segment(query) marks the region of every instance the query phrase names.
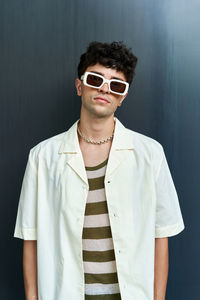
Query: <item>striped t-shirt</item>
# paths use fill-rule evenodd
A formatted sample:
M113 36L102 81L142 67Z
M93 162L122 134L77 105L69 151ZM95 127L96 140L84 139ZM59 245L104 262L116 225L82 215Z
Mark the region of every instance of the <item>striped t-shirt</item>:
M104 162L96 166L90 167L85 166L89 185L89 189L86 204L84 220L82 240L83 250L83 260L85 283L85 300L117 300L121 299L118 281L116 265L114 249L110 224L104 186L104 182L106 167L108 161L108 157Z

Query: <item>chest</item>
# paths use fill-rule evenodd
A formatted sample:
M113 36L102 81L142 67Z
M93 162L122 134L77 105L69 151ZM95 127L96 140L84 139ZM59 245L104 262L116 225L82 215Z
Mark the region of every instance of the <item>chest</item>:
M95 145L91 144L80 143L80 147L82 154L85 166L95 166L101 163L107 159L109 155L111 146L111 142L103 144L99 145Z

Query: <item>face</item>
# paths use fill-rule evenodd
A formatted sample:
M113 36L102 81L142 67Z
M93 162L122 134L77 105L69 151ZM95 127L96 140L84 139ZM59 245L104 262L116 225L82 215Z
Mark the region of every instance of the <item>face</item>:
M119 105L120 107L122 102L128 94L123 96L115 94L109 91L108 84L106 83L99 89L87 86L84 85L82 80L77 78L75 82L77 93L82 99L82 113L87 113L91 114L96 117L102 118L103 117L107 117L113 115ZM102 75L107 79L111 79L113 78L122 80L126 81L125 75L122 73L110 68L107 68L99 64L95 64L97 65L89 66L86 71L94 72L98 73ZM108 101L102 101L103 99Z

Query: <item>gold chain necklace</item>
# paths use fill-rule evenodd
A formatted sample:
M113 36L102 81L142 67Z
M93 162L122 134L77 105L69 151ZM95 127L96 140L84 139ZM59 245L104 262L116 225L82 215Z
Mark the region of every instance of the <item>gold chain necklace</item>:
M113 138L114 134L114 128L113 130L113 134L109 137L106 139L105 139L98 141L94 141L89 139L82 134L79 128L79 126L77 126L77 130L79 134L86 142L94 144L102 144L107 142Z

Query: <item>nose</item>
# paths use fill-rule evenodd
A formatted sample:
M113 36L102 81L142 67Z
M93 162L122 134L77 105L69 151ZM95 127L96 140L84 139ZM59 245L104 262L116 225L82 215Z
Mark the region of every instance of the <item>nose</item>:
M104 93L109 93L109 88L108 83L104 83L104 85L98 90Z

